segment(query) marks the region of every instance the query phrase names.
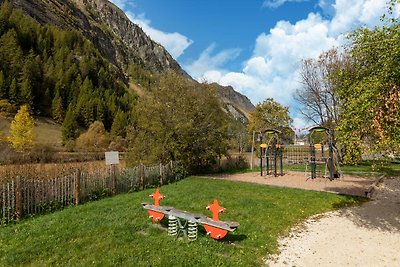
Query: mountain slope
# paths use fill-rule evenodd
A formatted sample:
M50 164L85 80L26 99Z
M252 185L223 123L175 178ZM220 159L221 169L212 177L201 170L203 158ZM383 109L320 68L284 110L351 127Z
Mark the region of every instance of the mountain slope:
M128 68L133 64L149 71L148 76L160 74L172 70L181 74L191 80L192 79L180 66L165 49L165 48L148 37L139 26L131 22L123 12L113 4L106 0L12 0L13 5L21 9L27 14L43 25L46 24L53 25L65 29L74 29L79 31L87 38L93 42L104 58L105 58L117 68L120 75L128 83L128 76L132 75ZM247 118L248 114L254 107L250 101L244 96L230 88L216 85L217 94L222 102L232 108L224 108L235 117ZM143 83L143 82L137 80L136 84ZM231 113L236 110L235 114Z
M125 71L127 65L133 63L144 66L150 70L159 73L171 69L184 73L179 65L162 46L152 40L144 33L140 27L130 22L124 13L111 3L105 0L88 1L84 0L64 1L66 0L15 0L11 2L42 24L47 24L57 26L63 29L68 29L73 28L79 31L96 45L102 54L107 59L121 70Z

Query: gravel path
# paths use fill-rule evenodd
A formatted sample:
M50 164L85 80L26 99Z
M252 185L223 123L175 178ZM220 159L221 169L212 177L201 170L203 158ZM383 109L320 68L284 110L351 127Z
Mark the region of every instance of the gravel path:
M273 266L354 266L370 267L380 266L400 266L400 177L385 179L382 183L376 184L376 179L365 177L352 177L346 176L340 179L332 181L321 178L312 180L305 177L303 173L289 172L281 177L262 177L257 173L215 176L214 179L225 179L265 184L276 186L291 187L364 196L370 188L374 188L371 195L372 200L358 207L349 208L317 215L310 218L302 224L294 228L289 235L279 240L279 254L270 256L265 261L266 265Z
M309 219L301 226L294 229L289 236L279 240L280 254L273 256L265 263L270 266L386 266L400 266L400 178L387 179L377 187L373 195L373 201L365 203L361 206L327 213Z

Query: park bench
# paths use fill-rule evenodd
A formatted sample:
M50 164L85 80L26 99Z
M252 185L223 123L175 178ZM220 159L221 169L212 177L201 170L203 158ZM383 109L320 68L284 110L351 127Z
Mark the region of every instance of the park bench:
M147 210L150 218L154 221L157 222L161 221L165 215L168 217L168 233L169 235L178 237L181 233L185 236L192 240L197 240L198 224L202 224L208 235L215 239L221 239L226 236L227 233L235 231L240 224L236 222L219 221L219 213L225 212L225 208L219 206L218 201L214 199L214 203L207 206L213 215L211 219L202 214L189 212L172 207L162 206L159 205L159 201L165 197L159 193L159 189L156 189L156 192L149 196L155 200L154 204L146 202L142 203L143 208Z

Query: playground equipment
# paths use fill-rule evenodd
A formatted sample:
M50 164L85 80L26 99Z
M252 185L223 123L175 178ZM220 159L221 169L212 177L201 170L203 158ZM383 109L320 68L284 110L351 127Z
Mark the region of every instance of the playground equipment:
M281 133L280 131L273 129L268 129L263 132L267 138L267 143L262 143L260 146L260 173L262 177L264 172L267 175L272 175L272 174L276 177L279 175L283 177L283 172L282 151L281 146L279 142L279 136ZM278 175L278 166L278 164L280 171ZM262 134L261 137L262 139Z
M178 237L181 233L186 236L191 240L197 240L198 224L202 224L208 235L217 240L225 237L228 232L233 232L240 224L236 222L225 222L219 220L219 214L226 210L218 204L218 200L214 200L213 204L209 204L206 208L212 212L212 218L210 219L202 214L198 214L176 209L172 207L160 206L159 204L160 200L164 199L164 196L160 194L158 187L155 192L150 197L154 199L154 205L146 202L142 203L143 208L148 210L149 217L155 222L161 221L166 214L168 217L168 235Z
M316 126L309 129L310 156L309 160L306 165L306 173L307 171L307 166L310 165L311 177L313 179L317 177L316 172L317 168L317 164L320 163L324 164L325 168L325 172L324 176L327 177L327 169L329 172L329 179L332 180L341 176L338 169L338 163L337 156L334 155L334 149L332 137L330 133L329 129L321 126ZM314 144L314 133L325 133L327 138L328 146L328 157L324 157L324 146L320 144ZM317 159L316 153L316 149L321 150L321 157Z

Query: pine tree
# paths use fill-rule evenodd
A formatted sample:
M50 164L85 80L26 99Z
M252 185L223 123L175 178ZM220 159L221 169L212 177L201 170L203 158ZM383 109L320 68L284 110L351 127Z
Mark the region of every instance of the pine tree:
M62 99L57 91L55 96L52 102L52 116L55 121L59 123L60 123L63 121L64 115L64 111L62 101Z
M20 98L19 98L21 102L30 106L34 105L33 104L33 100L32 87L29 79L24 79L20 85Z
M10 101L14 104L20 103L18 97L19 91L17 82L15 78L13 78L9 88L9 95Z
M74 105L70 104L63 122L62 129L62 136L64 143L67 143L67 141L72 140L76 138L78 134L78 127L76 119L76 115L74 111Z
M3 73L4 72L0 70L0 99L3 99L7 98L7 94L5 82L5 78Z
M8 138L11 145L16 151L23 151L33 146L33 136L34 122L29 112L29 109L27 105L22 105L19 110L15 116L13 121L11 122L10 131L11 136Z
M125 113L119 110L115 116L111 127L111 132L110 132L112 136L118 136L125 137L126 135L127 117L126 119Z

